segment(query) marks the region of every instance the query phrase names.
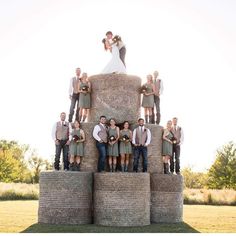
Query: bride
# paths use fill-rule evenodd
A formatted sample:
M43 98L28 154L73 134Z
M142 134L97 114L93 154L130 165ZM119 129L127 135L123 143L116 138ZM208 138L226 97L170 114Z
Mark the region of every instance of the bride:
M103 70L102 73L103 74L115 73L118 74L124 74L126 73L126 69L123 63L120 58L118 46L117 46L119 42L109 41L107 41L109 40L104 38L102 41L104 45L105 50L110 50L111 54L112 54L112 58L111 59Z

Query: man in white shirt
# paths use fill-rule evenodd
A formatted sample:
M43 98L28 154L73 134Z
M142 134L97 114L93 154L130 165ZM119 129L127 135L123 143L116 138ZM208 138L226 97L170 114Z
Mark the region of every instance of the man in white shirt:
M173 145L173 154L170 159L170 171L173 175L175 169L176 174L179 175L180 173L180 145L183 144L184 139L184 135L182 127L177 126L178 119L175 116L172 120L172 128L171 130L174 135L174 136L176 140L176 144Z
M75 120L80 120L79 113L79 91L79 87L78 89L80 78L81 70L80 68L76 68L76 76L71 78L69 88L69 97L71 101L69 117L68 121L71 123L73 118L75 107L76 105L76 116Z
M140 155L142 155L143 159L143 172L147 172L147 167L148 163L147 156L147 146L150 144L151 140L151 133L149 129L144 126L144 120L143 118L139 118L138 122L139 126L135 129L134 129L133 133L132 142L134 146L134 155L133 170L134 172L138 172L138 168Z
M93 136L96 141L96 146L98 150L99 154L98 163L98 168L97 166L98 172L103 172L105 171L105 167L107 152L107 145L108 137L106 123L106 118L105 116L101 116L100 119L100 123L94 127L93 134Z
M152 123L155 124L155 123L159 125L160 121L161 114L160 113L160 96L163 92L163 82L162 80L158 78L159 74L158 71L154 71L153 75L154 79L154 81L153 81L155 89L154 94L154 105L156 108L156 122L155 120L154 109L153 107L152 118Z
M65 121L66 117L66 113L64 112L63 111L60 115L60 121L56 122L53 127L52 132L52 139L54 140L56 149L54 166L55 170L59 170L60 162L61 151L63 151L63 156L64 170L68 170L69 168L69 162L68 158L69 146L70 142L69 140L69 136L71 132L71 127L70 123Z

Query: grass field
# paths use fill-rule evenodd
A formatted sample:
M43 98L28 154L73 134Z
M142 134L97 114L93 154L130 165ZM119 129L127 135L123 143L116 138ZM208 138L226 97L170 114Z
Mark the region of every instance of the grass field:
M236 232L236 206L217 206L195 205L184 205L184 223L174 224L153 224L149 226L141 227L131 227L127 228L123 227L104 227L92 225L75 226L59 225L43 225L37 224L37 217L38 201L0 201L0 232L28 232L33 233L48 232L96 232L94 233L104 232L108 233L115 232L144 232L142 233L151 232L177 232L181 233L188 232L194 233L195 232Z
M236 206L236 191L232 189L213 190L209 189L184 189L183 194L184 200L184 204L217 205L229 205ZM38 200L39 196L39 184L12 183L0 183L0 201L3 200Z

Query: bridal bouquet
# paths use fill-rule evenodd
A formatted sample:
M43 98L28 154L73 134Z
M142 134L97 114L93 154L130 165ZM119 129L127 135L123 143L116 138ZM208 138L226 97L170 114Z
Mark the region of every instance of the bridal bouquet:
M119 35L115 35L112 40L115 44L116 43L120 41L121 41L121 37Z

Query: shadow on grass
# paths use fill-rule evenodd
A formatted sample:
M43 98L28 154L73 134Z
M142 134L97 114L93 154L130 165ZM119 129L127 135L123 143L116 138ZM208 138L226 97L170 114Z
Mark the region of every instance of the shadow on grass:
M148 226L138 227L114 227L98 226L93 224L81 225L62 225L40 224L34 224L29 227L23 231L21 232L24 233L63 233L61 232L70 233L196 233L200 232L196 230L189 225L183 222L182 223L168 224L166 223L152 224Z

